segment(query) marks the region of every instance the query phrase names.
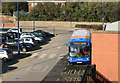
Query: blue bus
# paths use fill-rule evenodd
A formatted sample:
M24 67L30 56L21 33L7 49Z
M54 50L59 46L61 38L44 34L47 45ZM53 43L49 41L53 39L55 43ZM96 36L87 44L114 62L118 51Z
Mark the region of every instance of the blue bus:
M85 29L81 29L79 30L75 30L72 35L69 42L68 47L69 45L69 50L68 57L69 63L90 63L90 55L91 51L90 53L91 45L91 41L90 43L91 38L90 35L91 35L89 30Z

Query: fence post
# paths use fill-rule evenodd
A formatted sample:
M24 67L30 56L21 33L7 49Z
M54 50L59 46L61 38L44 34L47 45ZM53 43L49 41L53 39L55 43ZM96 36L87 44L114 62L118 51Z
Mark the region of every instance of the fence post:
M96 65L94 63L92 70L93 74L92 75L94 80L96 80Z

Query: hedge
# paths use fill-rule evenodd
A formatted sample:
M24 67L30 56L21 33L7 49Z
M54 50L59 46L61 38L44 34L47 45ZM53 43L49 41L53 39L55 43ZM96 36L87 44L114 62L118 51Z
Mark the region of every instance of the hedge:
M75 27L80 28L85 28L97 30L102 30L103 28L103 26L101 25L84 25L76 24Z

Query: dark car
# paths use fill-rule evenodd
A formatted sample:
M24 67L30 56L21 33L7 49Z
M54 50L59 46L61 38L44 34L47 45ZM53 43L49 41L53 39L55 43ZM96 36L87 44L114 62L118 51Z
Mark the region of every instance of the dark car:
M0 28L0 34L6 34L7 33L8 29L4 28Z
M1 34L0 35L0 41L3 42L8 38L4 35L2 34Z
M10 39L18 38L17 37L17 33L15 32L7 32L6 36Z
M44 31L42 30L36 30L38 31L34 31L36 32L40 35L45 38L46 37L47 37Z
M16 40L11 40L13 39L6 41L5 42L3 45L3 48L8 48L14 51L17 51L18 49L18 41ZM32 45L28 43L25 43L21 41L19 42L20 50L24 52L25 52L31 49L32 47Z
M9 29L3 28L5 29L1 28L3 29L0 29L0 34L4 35L5 38L5 36L10 39L13 39L18 35L14 32L8 32Z

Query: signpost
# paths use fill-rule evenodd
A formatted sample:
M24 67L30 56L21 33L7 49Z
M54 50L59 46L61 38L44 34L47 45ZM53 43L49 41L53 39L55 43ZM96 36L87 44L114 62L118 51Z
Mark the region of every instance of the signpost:
M55 36L55 24L52 24L53 28L53 32Z

